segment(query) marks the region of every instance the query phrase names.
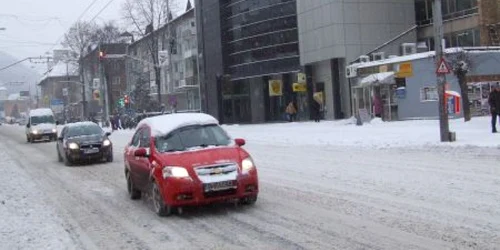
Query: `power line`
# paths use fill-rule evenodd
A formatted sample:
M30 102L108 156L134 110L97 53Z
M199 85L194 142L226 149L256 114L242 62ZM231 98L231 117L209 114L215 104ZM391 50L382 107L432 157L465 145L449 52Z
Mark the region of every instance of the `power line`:
M97 1L98 0L93 0L87 7L79 16L75 22L73 23L76 23L80 21L80 20L87 12ZM52 51L61 41L64 37L65 33L63 33L58 39L52 48L47 51L48 52Z

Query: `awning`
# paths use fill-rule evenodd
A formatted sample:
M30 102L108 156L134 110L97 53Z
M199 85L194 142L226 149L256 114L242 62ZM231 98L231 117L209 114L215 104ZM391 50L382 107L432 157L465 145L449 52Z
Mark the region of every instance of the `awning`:
M385 72L372 74L365 77L361 79L359 86L360 87L366 87L372 85L392 84L396 83L394 78L395 72L391 71L388 72Z
M446 90L446 94L449 95L459 97L461 97L461 94L455 91L450 90Z

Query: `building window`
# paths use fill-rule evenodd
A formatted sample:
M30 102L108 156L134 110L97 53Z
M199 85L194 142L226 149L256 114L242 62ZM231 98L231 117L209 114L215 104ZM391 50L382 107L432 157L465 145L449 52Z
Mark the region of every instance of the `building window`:
M434 101L438 101L438 95L436 87L423 87L425 88L421 88L420 94L420 98L421 102Z
M458 18L460 17L478 13L478 4L477 0L442 0L442 8L443 20L448 20ZM428 25L432 23L432 14L433 0L415 0L415 8L417 23L419 25Z

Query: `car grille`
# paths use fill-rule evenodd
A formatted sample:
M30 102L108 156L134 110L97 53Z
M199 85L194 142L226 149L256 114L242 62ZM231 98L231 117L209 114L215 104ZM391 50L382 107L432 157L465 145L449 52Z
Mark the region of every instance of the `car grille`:
M225 175L231 174L237 171L238 165L235 163L229 163L231 164L217 165L205 166L199 167L195 169L196 174L200 177L214 176Z
M91 148L101 148L101 143L99 142L95 142L97 143L84 143L80 144L80 148L82 149Z

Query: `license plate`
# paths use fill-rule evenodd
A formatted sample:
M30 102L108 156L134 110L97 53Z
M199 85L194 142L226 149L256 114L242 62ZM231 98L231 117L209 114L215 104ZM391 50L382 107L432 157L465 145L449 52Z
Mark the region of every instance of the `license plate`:
M84 150L84 154L89 154L98 153L99 151L99 149L97 148L93 148L91 149L86 149Z
M216 191L224 190L234 188L235 186L235 182L234 180L231 180L227 181L219 182L204 184L204 188L205 192Z
M42 140L49 140L49 137L48 136L44 136L43 135Z

